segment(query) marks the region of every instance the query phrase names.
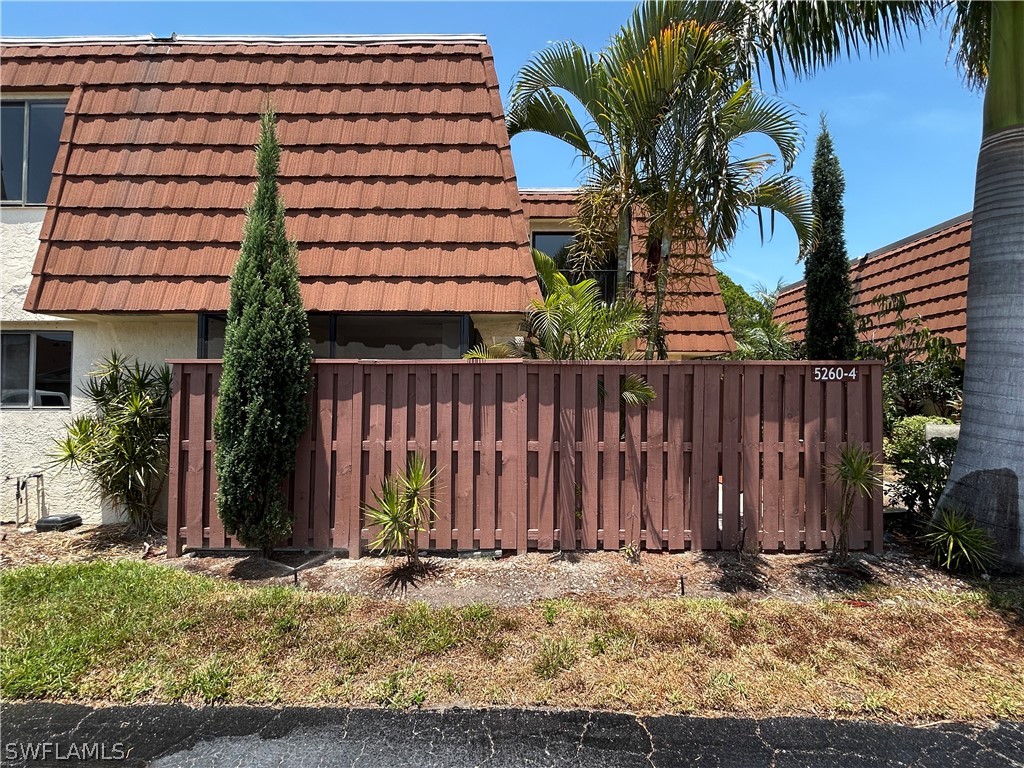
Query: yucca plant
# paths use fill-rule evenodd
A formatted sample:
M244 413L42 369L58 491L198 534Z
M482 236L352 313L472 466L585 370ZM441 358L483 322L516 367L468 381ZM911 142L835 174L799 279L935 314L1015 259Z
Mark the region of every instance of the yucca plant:
M995 561L995 549L994 542L984 529L979 526L962 507L954 505L942 505L924 537L936 564L951 571L984 571Z
M429 470L426 460L417 453L410 455L405 471L383 479L380 492L373 491L374 504L366 507L367 525L380 527L379 533L371 543L371 548L390 555L405 554L410 565L419 565L419 557L416 535L419 531L427 530L436 515L431 488L437 477L437 470Z
M80 470L98 497L126 516L133 530L145 535L154 532L156 510L166 481L169 459L171 372L166 365L156 366L130 359L114 351L99 363L80 390L92 407L92 412L79 415L67 425L66 434L56 439L52 459L53 466Z
M827 467L831 478L840 486L840 500L838 508L832 512L833 520L838 530L833 535L833 559L837 562L843 562L847 560L849 552L849 527L857 497L867 498L882 482L881 475L876 468L876 456L859 444L846 443L840 446L836 461Z

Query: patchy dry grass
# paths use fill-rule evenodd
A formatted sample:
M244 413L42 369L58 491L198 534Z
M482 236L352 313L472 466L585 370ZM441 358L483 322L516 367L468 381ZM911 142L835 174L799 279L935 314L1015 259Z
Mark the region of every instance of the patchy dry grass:
M867 715L909 721L936 718L1024 717L1024 630L1019 622L1022 590L941 594L873 593L868 608L837 602L802 603L743 599L564 599L508 609L481 604L436 608L274 587L245 587L134 560L16 568L3 573L0 642L0 692L7 699L47 698L86 701L152 701L367 704L391 707L463 705L544 705L654 712Z

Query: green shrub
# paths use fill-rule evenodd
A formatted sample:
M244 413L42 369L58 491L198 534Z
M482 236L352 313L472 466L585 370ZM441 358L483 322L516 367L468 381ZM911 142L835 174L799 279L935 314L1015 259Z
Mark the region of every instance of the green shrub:
M924 539L931 551L934 559L937 564L951 571L984 571L995 559L995 548L993 540L964 510L958 507L944 505L931 523Z
M53 465L80 469L98 497L126 515L133 529L145 534L154 529L154 515L167 478L169 455L171 372L166 365L154 366L124 357L115 351L99 363L97 370L90 373L81 391L92 406L92 412L78 416L67 427L66 435L56 440Z
M895 422L891 437L885 441L885 450L888 462L898 475L891 494L920 519L929 520L938 503L946 483L957 444L956 438L937 438L930 441L925 440L925 428L927 424L953 424L951 420L941 417L911 416Z
M291 534L293 517L280 488L294 467L299 439L306 427L312 351L307 339L309 335L308 319L300 295L296 246L287 239L284 207L278 191L277 176L281 154L272 110L262 114L260 138L256 153L257 180L253 201L247 210L240 255L231 278L219 399L213 425L216 444L215 461L218 485L217 510L227 532L245 544L269 554L274 544Z
M868 497L881 482L881 477L876 468L876 456L861 445L848 443L841 446L836 461L827 467L832 480L840 486L840 502L838 508L831 515L838 528L838 533L834 535L834 559L840 562L847 560L849 547L849 525L852 518L855 503L857 496Z
M431 494L431 486L437 476L437 470L429 471L425 460L418 454L411 454L405 472L384 479L380 493L373 491L374 503L366 508L367 525L380 527L379 533L371 544L371 548L392 555L404 552L410 565L419 562L416 533L425 530L436 515Z

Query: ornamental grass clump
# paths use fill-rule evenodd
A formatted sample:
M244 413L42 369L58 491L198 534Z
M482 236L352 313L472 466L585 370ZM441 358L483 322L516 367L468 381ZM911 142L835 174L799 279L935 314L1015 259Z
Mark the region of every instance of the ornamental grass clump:
M154 516L166 482L169 460L171 373L166 365L156 366L134 360L113 351L89 375L80 391L92 407L91 411L74 418L67 426L66 434L57 439L52 457L54 466L79 470L99 498L125 515L134 531L144 535L156 531Z
M963 508L955 505L943 505L938 510L927 531L924 535L924 540L931 552L934 562L941 567L954 572L984 572L995 560L995 547L994 542L987 532L977 524Z

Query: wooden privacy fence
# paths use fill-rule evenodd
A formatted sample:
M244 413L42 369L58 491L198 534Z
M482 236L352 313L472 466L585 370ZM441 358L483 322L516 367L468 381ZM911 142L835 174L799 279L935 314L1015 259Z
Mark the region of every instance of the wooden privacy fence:
M290 547L319 550L342 549L357 558L375 533L365 527L364 507L387 474L402 469L411 451L421 452L440 473L435 489L437 516L429 531L420 534L420 547L438 550L617 549L630 544L657 550L709 549L818 550L832 546L830 512L839 503L838 489L825 472L842 442L858 443L879 454L882 447L881 363L627 362L564 363L511 361L451 362L316 361L310 401L310 426L299 445L296 468L284 489L295 518ZM236 547L217 516L212 423L221 368L220 361L174 361L169 507L169 550ZM882 550L882 498L880 488L868 501L858 501L849 533L851 549ZM620 396L624 375L643 375L657 395L648 407L625 407Z

